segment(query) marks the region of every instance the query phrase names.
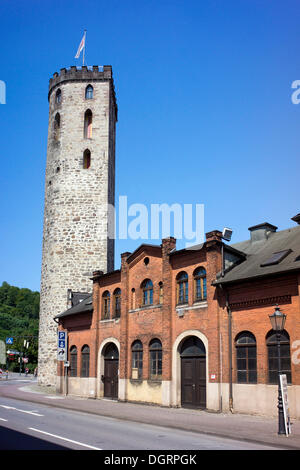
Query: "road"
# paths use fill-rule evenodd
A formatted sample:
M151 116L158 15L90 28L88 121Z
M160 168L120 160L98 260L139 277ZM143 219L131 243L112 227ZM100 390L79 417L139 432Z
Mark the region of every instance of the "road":
M8 450L65 450L69 449L80 450L189 450L274 450L274 447L213 436L152 425L138 423L79 412L4 397L0 397L0 448ZM3 381L0 386L5 386Z

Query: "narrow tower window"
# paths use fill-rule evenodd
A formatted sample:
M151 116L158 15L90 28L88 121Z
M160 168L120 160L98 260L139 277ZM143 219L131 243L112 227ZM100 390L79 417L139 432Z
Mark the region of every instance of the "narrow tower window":
M56 113L54 121L54 138L55 140L59 140L60 136L60 114L58 113Z
M84 138L91 138L92 136L92 114L91 110L87 110L85 113L84 122Z
M85 99L93 99L93 87L90 85L89 84L86 88L85 93Z
M60 104L61 102L61 98L62 94L60 89L59 88L56 92L55 98L55 102L56 104Z
M83 167L84 169L88 169L90 167L91 161L91 153L89 149L87 149L84 151L83 158Z

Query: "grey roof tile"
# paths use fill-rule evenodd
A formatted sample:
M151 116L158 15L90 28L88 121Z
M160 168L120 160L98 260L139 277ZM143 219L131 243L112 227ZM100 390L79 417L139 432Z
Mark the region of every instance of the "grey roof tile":
M254 278L285 272L290 272L300 270L300 225L292 228L276 232L271 232L267 239L253 242L249 240L231 245L234 248L246 254L247 256L246 260L234 267L221 278L218 276L215 284L234 282ZM292 250L283 260L276 264L265 266L260 266L265 262L275 253L289 249Z

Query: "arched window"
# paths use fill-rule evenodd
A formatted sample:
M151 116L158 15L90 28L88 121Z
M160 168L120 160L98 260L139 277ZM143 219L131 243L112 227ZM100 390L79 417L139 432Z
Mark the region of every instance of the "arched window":
M202 301L207 299L207 295L206 276L206 270L202 267L198 267L194 272L194 301Z
M177 275L176 279L177 283L177 304L183 304L188 303L188 276L186 272L181 272Z
M77 377L77 348L76 346L72 346L70 349L70 376L73 377Z
M152 305L153 303L153 284L151 280L147 279L145 280L144 280L141 286L142 287L143 297L143 305Z
M84 345L81 350L81 377L89 377L89 367L90 353L90 349L88 345Z
M89 149L87 149L84 151L83 158L83 167L84 169L88 169L90 167L91 161L91 153Z
M58 113L56 113L54 120L54 138L55 140L59 140L60 136L60 124L61 126L60 118L60 114Z
M56 92L55 98L55 102L56 104L60 104L61 102L61 100L62 94L60 89L59 88Z
M257 383L257 374L256 341L255 336L251 333L246 331L238 334L235 341L236 353L237 383Z
M159 303L160 305L163 304L163 283L161 282L159 282Z
M116 288L113 295L114 297L114 316L115 318L119 318L121 314L121 290L120 288Z
M105 291L102 296L102 319L109 319L110 317L110 293L107 291Z
M143 361L143 346L141 342L142 341L136 340L132 345L131 351L132 353L132 379L141 379L142 377Z
M86 88L85 93L85 99L93 99L93 87L90 85L89 84Z
M136 307L136 293L134 288L132 288L131 293L131 309L135 309Z
M150 379L153 380L161 380L162 376L162 346L161 341L157 339L152 339L149 345L150 359Z
M276 334L272 329L267 335L268 362L269 378L269 384L278 384L278 350ZM281 373L286 374L288 383L291 383L291 370L290 347L290 339L288 334L284 329L280 336L280 355Z
M84 138L92 138L92 114L91 110L87 110L85 113L84 120Z

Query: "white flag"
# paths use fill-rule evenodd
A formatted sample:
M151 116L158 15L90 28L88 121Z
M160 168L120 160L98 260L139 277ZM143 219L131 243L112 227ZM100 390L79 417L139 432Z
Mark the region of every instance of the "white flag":
M82 50L85 46L85 42L86 32L84 32L84 34L79 46L77 52L75 56L76 59L78 59Z

